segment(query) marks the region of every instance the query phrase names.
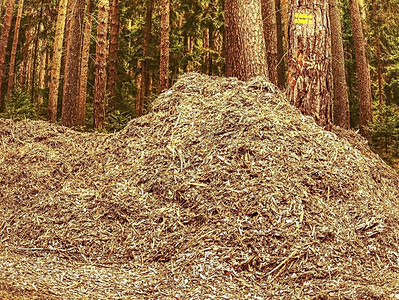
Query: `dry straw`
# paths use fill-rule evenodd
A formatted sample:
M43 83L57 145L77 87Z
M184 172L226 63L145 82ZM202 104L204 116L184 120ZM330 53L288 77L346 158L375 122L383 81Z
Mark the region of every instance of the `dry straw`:
M329 132L316 125L310 117L304 117L267 81L258 78L246 83L230 78L218 78L188 73L156 100L151 113L133 121L122 131L114 135L80 133L44 122L0 120L0 298L23 299L261 299L271 298L280 299L399 299L399 179L397 174L368 149L366 141L353 132L335 129Z

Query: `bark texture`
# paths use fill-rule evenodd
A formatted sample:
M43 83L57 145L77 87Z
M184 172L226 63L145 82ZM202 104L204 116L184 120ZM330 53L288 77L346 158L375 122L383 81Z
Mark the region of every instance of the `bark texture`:
M351 18L352 32L354 42L357 71L359 98L359 120L360 134L370 140L370 135L366 128L372 120L371 84L370 73L368 60L366 54L366 43L364 38L361 18L358 1L356 0L349 0L349 6Z
M111 21L110 38L109 55L108 84L109 96L108 107L112 110L115 106L116 94L117 72L117 57L119 34L119 0L112 0L111 13Z
M0 111L2 111L3 107L3 96L1 92L2 81L4 75L5 61L8 43L9 36L12 20L15 2L15 0L8 0L6 3L5 9L5 13L3 19L2 28L0 38Z
M260 76L268 77L268 69L267 65L265 41L263 34L263 28L261 14L261 4L260 0L225 0L225 21L226 43L226 76L237 77L242 80L248 80L253 77Z
M89 67L90 49L91 34L92 30L93 8L93 0L87 0L86 16L85 20L83 40L82 51L82 56L80 64L81 64L80 68L79 93L78 111L77 124L80 126L85 126L86 116L86 110L87 88L87 84Z
M59 85L61 66L63 47L64 34L66 18L67 8L67 4L68 0L60 0L59 4L55 35L53 47L53 55L50 73L49 96L48 110L49 114L49 120L52 122L56 122L57 116L57 105L58 101Z
M284 57L285 55L283 43L284 37L284 32L282 20L282 12L281 1L279 0L275 0L276 8L276 18L277 42L278 64L277 68L278 72L278 87L282 89L284 88L286 84L285 75L286 71L285 68L285 64Z
M159 83L159 91L161 92L165 90L169 87L169 46L170 24L170 4L169 0L161 0L161 31L160 54L160 68L159 72L160 76Z
M78 119L79 113L78 109L79 95L79 88L80 66L82 47L83 31L82 29L84 17L84 13L86 1L80 0L74 3L70 22L69 35L66 42L67 54L65 64L64 88L61 119L63 126L73 127L79 125Z
M8 81L6 98L9 99L14 86L15 78L15 66L17 50L18 45L20 28L22 13L23 12L24 0L20 0L18 4L18 10L14 30L14 34L11 53L10 59L9 76Z
M307 0L290 0L289 24L288 65L288 77L287 81L288 89L288 97L292 104L299 108L303 114L312 116L319 125L329 128L332 121L332 111L331 107L332 97L331 43L330 38L331 34L328 10L328 0L319 1Z
M278 85L278 67L277 69L278 61L277 36L276 8L274 0L261 0L262 9L263 29L265 40L267 61L269 73L269 79L273 84Z
M98 6L98 16L97 35L96 58L96 71L95 76L94 99L93 103L94 113L94 128L99 129L103 129L105 125L105 98L107 79L107 68L106 70L107 63L107 40L108 18L109 4L108 0L100 0Z
M329 11L331 23L332 60L333 82L333 93L334 97L333 106L333 110L334 124L346 129L350 129L350 120L349 103L346 79L345 70L345 65L343 45L341 22L339 3L337 0L329 0Z

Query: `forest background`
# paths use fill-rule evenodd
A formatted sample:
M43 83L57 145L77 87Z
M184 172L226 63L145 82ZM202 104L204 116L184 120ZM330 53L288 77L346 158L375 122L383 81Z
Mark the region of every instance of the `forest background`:
M225 2L221 0L212 1L204 0L128 0L0 0L1 35L0 40L0 116L4 118L22 119L27 118L48 120L84 130L98 129L112 132L123 128L129 120L148 112L156 95L169 87L181 74L193 71L219 76L225 76L229 49L226 45L225 20ZM373 113L373 122L366 128L371 134L370 142L374 150L390 163L396 166L399 153L399 26L397 14L399 10L399 0L385 1L355 1L359 5L369 70ZM359 86L357 74L353 28L351 20L350 2L343 0L338 3L342 32L342 40L345 63L345 77L350 110L350 128L359 129ZM275 27L281 45L277 50L277 63L275 67L280 73L280 82L275 82L282 90L286 90L289 36L289 14L293 1L262 1L262 9L272 3L273 9L262 13L264 35L268 34L270 24Z

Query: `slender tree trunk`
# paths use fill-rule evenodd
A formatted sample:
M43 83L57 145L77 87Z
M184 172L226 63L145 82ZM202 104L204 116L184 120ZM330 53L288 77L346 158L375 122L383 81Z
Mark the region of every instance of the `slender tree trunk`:
M277 69L278 61L277 34L276 12L274 0L261 0L262 9L263 29L263 33L265 38L266 50L267 61L269 73L269 79L273 84L278 85L278 67Z
M332 84L330 26L328 11L328 0L317 1L309 0L290 0L289 28L288 76L288 97L292 104L298 107L303 114L313 116L317 124L321 126L326 126L328 130L332 121L331 100L332 102Z
M49 95L49 102L48 106L49 114L49 120L52 122L56 122L57 116L57 108L59 89L59 85L61 66L63 47L64 34L66 18L67 10L67 4L68 0L60 0L59 4L57 20L56 25L56 31L54 40L53 51L53 57L52 61L50 74Z
M111 25L110 34L109 57L108 82L109 98L108 105L109 109L115 109L116 95L117 71L117 53L118 49L119 29L119 0L112 0L111 13Z
M83 34L82 26L86 1L81 0L74 2L73 11L71 18L69 38L67 40L67 56L65 60L64 90L63 95L61 121L64 126L72 127L78 125L78 118L79 114L78 110L79 94L79 88L80 66Z
M372 120L371 86L370 71L366 53L366 48L365 41L363 33L361 17L357 0L349 0L349 6L351 18L352 31L354 42L356 63L357 67L358 86L359 94L359 118L360 134L370 140L370 135L366 128Z
M95 82L93 107L94 109L94 128L99 129L103 129L105 125L105 98L107 78L106 62L107 56L107 40L108 18L109 4L108 0L100 0L98 6L98 16L97 35L96 58L96 67Z
M152 28L152 15L154 4L154 0L148 0L146 10L146 19L143 38L143 56L144 58L142 62L142 66L141 85L140 90L141 94L138 104L136 101L136 116L143 116L144 104L145 99L149 96L149 60L146 58L150 41Z
M15 80L15 66L17 49L19 38L20 26L22 14L23 10L24 0L20 0L18 5L18 9L17 16L15 24L14 34L12 47L10 59L9 78L8 79L7 94L6 98L9 99L11 95L13 88Z
M260 0L226 0L225 5L225 20L226 42L226 75L237 77L242 80L248 80L256 76L263 76L268 77L268 70L266 54L265 40L263 34L261 11L261 4Z
M210 74L209 73L210 67L209 69L210 63L210 51L209 53L210 47L210 32L209 28L205 28L203 31L203 48L205 52L204 55L203 61L202 72L206 74Z
M89 67L90 49L90 45L92 28L93 0L88 0L87 3L85 23L83 36L82 55L80 70L79 91L78 113L78 117L77 124L80 126L85 126L86 116L86 109L87 89L88 71Z
M346 129L350 129L350 120L349 103L345 71L345 65L342 34L340 12L338 0L329 0L329 12L331 23L332 60L333 82L333 89L334 99L333 104L334 124Z
M36 35L34 48L33 63L32 68L33 68L32 72L31 83L31 103L35 102L35 83L37 68L38 53L39 45L39 41L40 31L42 23L41 22L43 15L43 8L44 0L41 0L39 20L36 29Z
M159 91L161 92L169 87L169 46L170 24L170 4L169 0L161 0L161 31L160 54L160 76Z
M13 14L15 2L15 0L8 0L6 4L5 10L5 14L3 20L3 24L1 33L0 38L0 111L2 111L4 107L3 106L3 99L1 91L2 91L1 87L4 74L5 62L6 55L9 37Z
M38 100L37 105L38 103L38 109L41 109L44 102L43 91L44 93L45 83L45 78L46 66L47 54L46 47L47 41L45 40L41 40L40 43L40 52L39 50L40 56L40 61L38 75L39 73L38 81L38 85L40 92L38 95Z
M285 76L285 71L286 73L285 66L284 55L285 55L283 43L284 37L284 33L282 19L282 11L281 2L280 0L276 0L275 2L276 6L276 13L277 35L277 42L278 64L277 68L278 72L278 86L282 89L284 88L286 83Z

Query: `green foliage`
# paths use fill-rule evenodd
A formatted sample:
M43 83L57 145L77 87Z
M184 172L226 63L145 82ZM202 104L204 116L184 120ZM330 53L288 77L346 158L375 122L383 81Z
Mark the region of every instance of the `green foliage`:
M399 155L399 107L394 104L390 105L384 105L376 107L374 111L374 120L372 124L370 124L369 129L372 135L373 147L378 152L382 153L387 158L395 157Z
M131 119L131 115L130 114L126 112L122 112L118 110L114 110L114 111L107 115L106 126L108 132L115 132L120 130L124 128Z
M11 94L11 98L6 101L4 113L0 114L1 118L9 118L17 121L25 119L38 119L38 114L37 110L35 106L31 101L29 93L25 91L19 90L21 89L17 89Z

